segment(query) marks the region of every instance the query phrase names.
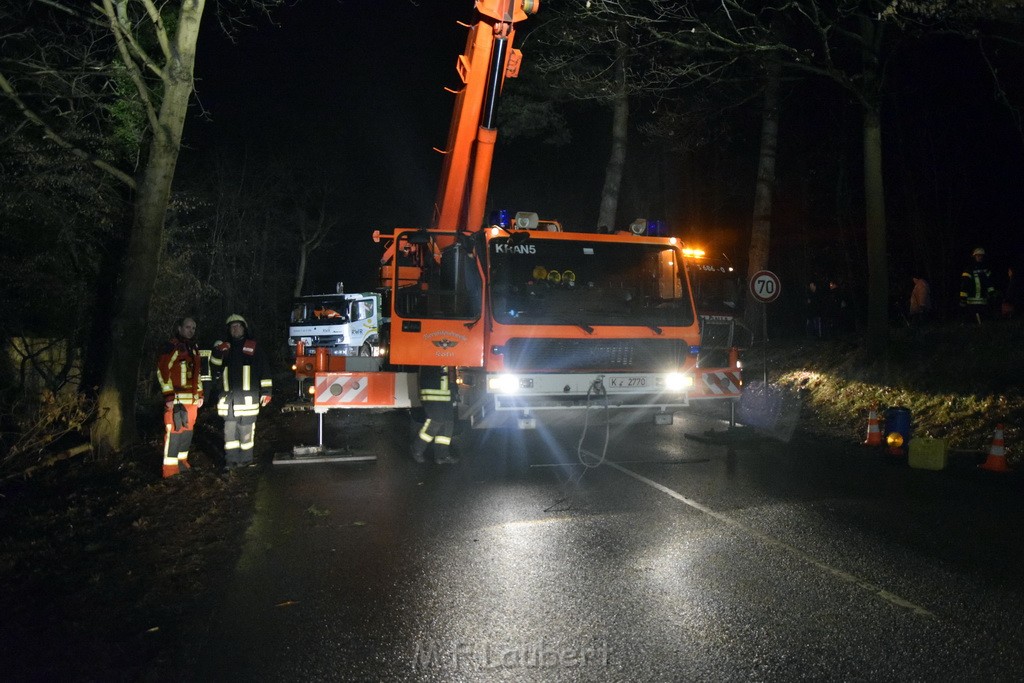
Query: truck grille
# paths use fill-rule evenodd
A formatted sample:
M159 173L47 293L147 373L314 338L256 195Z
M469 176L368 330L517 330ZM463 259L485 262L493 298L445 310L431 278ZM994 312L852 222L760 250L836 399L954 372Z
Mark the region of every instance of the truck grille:
M575 339L513 338L507 344L504 351L506 369L518 371L616 371L655 372L682 365L689 350L682 340L597 340Z

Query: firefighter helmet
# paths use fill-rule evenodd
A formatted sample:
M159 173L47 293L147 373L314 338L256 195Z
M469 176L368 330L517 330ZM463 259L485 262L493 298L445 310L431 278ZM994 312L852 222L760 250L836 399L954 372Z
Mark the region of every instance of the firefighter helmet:
M229 326L233 323L237 322L242 324L243 326L247 328L247 324L245 319L241 315L237 314L231 314L226 320L225 325Z
M973 250L972 255L973 256L984 256L986 253L983 247L978 247Z

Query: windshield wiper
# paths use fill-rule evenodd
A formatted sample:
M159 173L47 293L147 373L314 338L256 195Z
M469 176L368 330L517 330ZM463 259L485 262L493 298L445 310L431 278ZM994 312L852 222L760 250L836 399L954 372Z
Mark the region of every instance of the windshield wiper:
M662 328L658 326L653 324L650 324L646 326L660 336L663 332Z
M577 326L583 330L588 334L593 334L595 328L585 323L576 323Z

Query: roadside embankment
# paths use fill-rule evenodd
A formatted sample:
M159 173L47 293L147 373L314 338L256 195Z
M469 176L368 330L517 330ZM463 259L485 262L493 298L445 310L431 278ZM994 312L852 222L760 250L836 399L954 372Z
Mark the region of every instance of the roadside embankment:
M868 412L876 402L881 412L890 407L902 406L912 411L912 435L945 438L952 450L984 452L989 446L996 424L1003 424L1009 464L1024 466L1021 442L1024 419L1024 321L993 321L980 327L951 324L894 329L885 354L869 354L857 337L833 340L805 339L769 341L766 350L758 346L746 353L747 378L760 378L766 355L769 383L776 383L798 394L803 402L800 423L802 430L844 440L864 440Z

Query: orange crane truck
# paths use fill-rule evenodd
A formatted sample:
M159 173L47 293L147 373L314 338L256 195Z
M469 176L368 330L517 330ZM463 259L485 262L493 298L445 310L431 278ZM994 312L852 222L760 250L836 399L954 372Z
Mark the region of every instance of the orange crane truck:
M432 226L373 232L374 240L384 246L379 272L390 316L384 357L368 359L377 365L364 372L318 372L315 377L314 410L416 406L416 370L423 366L447 366L458 388L458 416L476 428L535 428L542 424L575 420L582 426L590 410L600 409L609 420L671 424L674 414L694 401L738 399L742 384L738 350L730 347L715 367L702 362L701 320L696 309L682 242L675 237L648 235L643 220L615 233L573 232L530 211L516 213L514 220L485 223L484 216L495 139L495 110L505 77L516 77L522 55L512 47L516 26L540 7L536 0L475 0L476 18L457 64L458 86Z

